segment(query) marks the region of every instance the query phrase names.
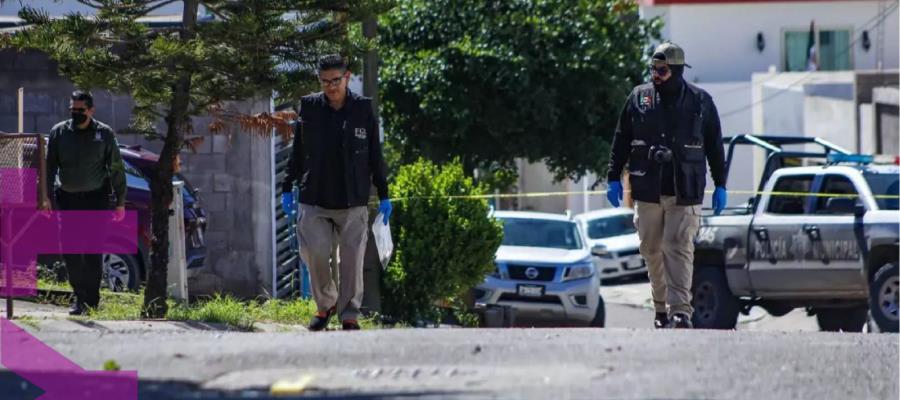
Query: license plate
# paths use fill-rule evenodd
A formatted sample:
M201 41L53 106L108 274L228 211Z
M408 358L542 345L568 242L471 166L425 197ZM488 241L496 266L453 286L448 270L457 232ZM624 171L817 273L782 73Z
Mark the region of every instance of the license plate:
M636 269L644 267L645 265L643 258L637 257L631 259L626 262L626 269Z
M545 290L544 286L536 285L518 285L518 295L525 297L540 297L544 295L544 290Z

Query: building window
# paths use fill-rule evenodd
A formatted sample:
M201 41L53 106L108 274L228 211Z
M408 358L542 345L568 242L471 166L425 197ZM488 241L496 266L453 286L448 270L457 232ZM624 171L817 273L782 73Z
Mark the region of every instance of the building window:
M793 30L784 32L784 70L788 72L813 70L824 71L852 70L852 58L851 29L816 29L814 36L814 47L815 63L810 62L809 53L810 37L809 30Z

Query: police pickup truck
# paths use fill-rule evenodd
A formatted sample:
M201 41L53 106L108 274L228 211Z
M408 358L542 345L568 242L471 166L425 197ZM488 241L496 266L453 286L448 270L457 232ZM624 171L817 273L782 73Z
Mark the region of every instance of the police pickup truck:
M893 165L873 165L871 156L852 155L839 147L817 138L803 138L741 135L730 138L726 166L730 167L735 145L746 144L764 148L767 156L758 193L740 208L719 216L704 217L695 240L695 267L692 286L695 328L733 329L739 313L749 313L750 308L758 305L774 316L782 316L796 308L805 308L810 315L815 315L821 329L827 331L862 331L867 322L873 322L881 332L898 332L898 227L900 223L900 167ZM823 152L787 151L782 147L790 145L823 148ZM785 167L788 163L798 164L803 159L821 159L821 165Z

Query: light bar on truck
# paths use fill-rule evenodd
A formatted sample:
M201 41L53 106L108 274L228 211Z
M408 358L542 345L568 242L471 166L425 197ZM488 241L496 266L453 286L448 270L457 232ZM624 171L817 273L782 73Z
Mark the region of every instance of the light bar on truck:
M861 154L851 154L830 153L828 156L828 161L832 163L839 163L843 162L852 163L869 164L873 162L875 158L871 155Z

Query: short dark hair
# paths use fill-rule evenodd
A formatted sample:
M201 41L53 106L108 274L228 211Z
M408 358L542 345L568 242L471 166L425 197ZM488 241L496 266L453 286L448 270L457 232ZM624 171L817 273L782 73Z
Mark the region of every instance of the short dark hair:
M329 54L321 57L318 61L318 71L322 71L336 69L340 69L342 72L347 70L348 67L343 57L338 54Z
M71 94L71 101L84 101L87 108L93 108L93 96L89 91L77 90Z

